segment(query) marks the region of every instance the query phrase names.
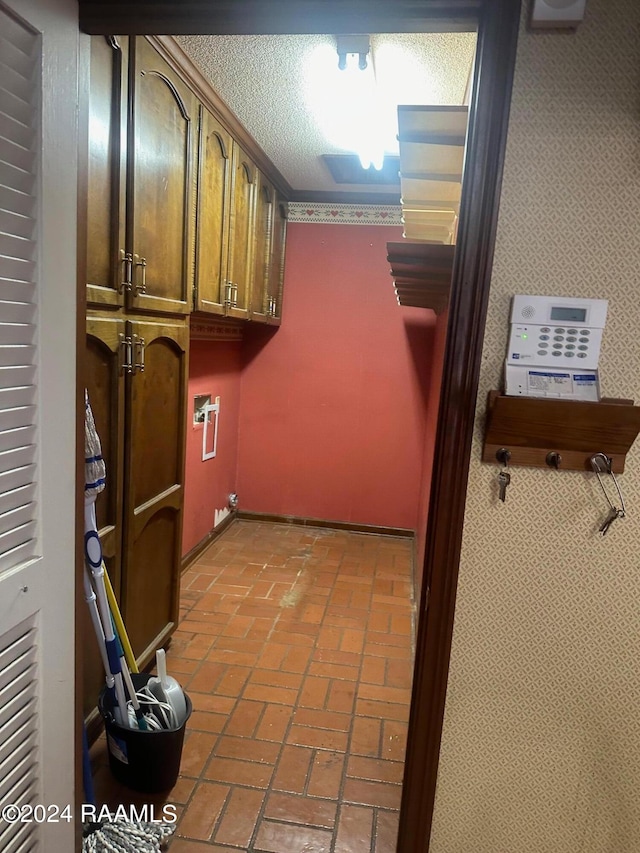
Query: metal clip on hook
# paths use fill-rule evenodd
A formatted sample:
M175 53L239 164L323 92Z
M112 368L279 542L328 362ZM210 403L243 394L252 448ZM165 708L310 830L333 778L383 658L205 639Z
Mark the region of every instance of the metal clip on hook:
M609 510L606 518L598 530L604 535L607 533L613 521L619 518L624 518L626 514L626 510L622 493L616 478L612 470L612 459L605 454L601 452L591 457L590 461L606 500L609 506ZM608 495L602 477L603 473L611 476L616 489L620 504L619 509Z

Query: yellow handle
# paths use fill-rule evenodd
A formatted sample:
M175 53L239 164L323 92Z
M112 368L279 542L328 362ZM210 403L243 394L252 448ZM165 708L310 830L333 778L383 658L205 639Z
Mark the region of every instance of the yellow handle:
M128 666L131 672L138 673L139 671L126 630L115 596L107 570L103 562L104 577L108 600L111 611L124 652Z

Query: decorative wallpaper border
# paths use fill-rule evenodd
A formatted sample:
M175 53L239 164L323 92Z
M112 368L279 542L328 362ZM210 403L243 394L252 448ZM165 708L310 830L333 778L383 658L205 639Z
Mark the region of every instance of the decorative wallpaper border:
M312 203L296 202L290 202L288 206L288 221L297 223L304 222L314 222L326 224L379 225L401 225L402 208L398 205L368 205Z
M242 340L242 327L238 324L234 324L215 319L203 318L195 318L191 315L190 322L190 340L228 341L238 341Z

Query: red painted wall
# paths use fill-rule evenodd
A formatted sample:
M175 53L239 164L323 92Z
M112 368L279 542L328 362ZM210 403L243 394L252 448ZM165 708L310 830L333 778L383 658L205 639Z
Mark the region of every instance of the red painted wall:
M448 312L444 312L436 320L435 338L432 356L431 377L427 409L427 417L424 442L423 466L420 490L420 498L416 523L417 556L415 570L415 595L419 601L424 577L424 561L426 542L426 530L429 506L436 433L439 410L440 396L448 320Z
M238 435L242 357L242 342L214 341L191 341L190 354L186 439L185 488L182 554L186 554L214 528L214 511L227 506L229 494L236 489L238 450ZM193 425L194 395L211 394L213 403L216 396L220 396L220 411L218 431L217 456L202 462L202 447L203 425Z
M386 258L386 241L401 239L399 227L291 223L288 228L283 322L276 334L253 328L245 338L237 486L242 510L415 529L423 490L423 463L435 319L431 311L398 307Z

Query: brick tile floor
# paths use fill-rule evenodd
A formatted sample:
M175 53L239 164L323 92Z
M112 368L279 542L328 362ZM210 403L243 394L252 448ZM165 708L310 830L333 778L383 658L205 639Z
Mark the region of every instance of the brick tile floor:
M194 708L186 733L180 777L173 790L162 795L138 794L118 785L109 774L104 736L91 748L97 798L114 808L120 803L176 803L180 817L169 853L258 853L391 853L395 850L412 672L412 541L404 539L281 524L236 521L183 576L180 621L167 653L168 670L188 691Z

